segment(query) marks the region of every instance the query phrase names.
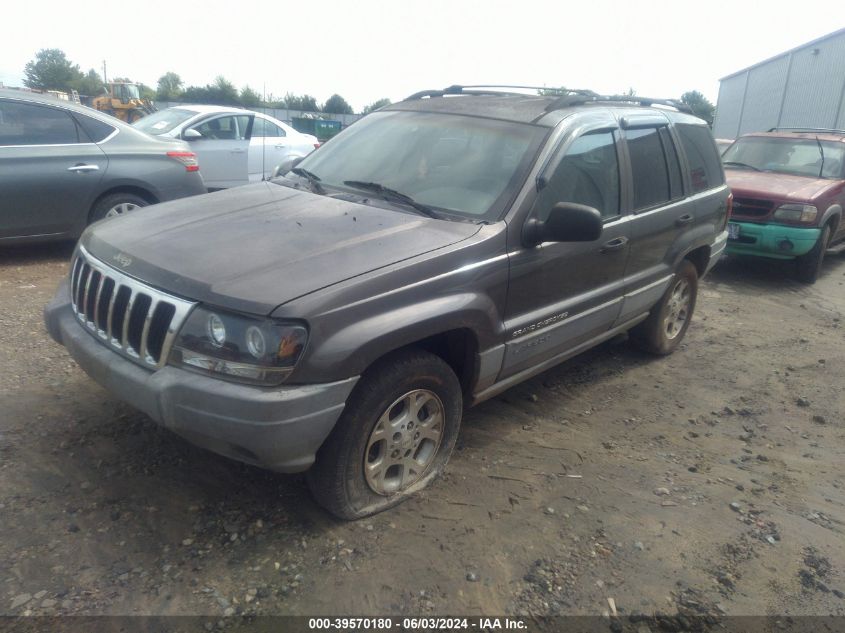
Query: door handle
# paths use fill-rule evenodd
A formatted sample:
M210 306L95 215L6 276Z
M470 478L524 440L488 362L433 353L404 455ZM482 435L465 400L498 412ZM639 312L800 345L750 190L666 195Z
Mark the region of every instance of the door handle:
M616 238L605 243L600 251L603 253L605 252L616 251L623 248L628 242L628 238L624 236L621 236Z
M241 149L235 149L230 151L232 152L230 153L237 154L241 154L245 153L245 150Z
M98 171L100 166L96 165L78 164L67 168L67 171L83 173L91 171Z
M676 226L681 226L692 223L694 219L693 215L689 214L685 214L676 219Z
M278 144L274 146L276 147L274 148L279 149L284 149L285 146L280 144Z

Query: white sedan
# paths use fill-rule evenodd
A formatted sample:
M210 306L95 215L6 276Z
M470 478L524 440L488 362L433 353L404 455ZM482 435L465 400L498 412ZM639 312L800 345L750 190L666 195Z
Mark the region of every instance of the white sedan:
M185 105L158 111L133 123L133 127L152 135L173 137L187 141L197 156L204 181L209 190L226 188L263 180L271 177L276 166L287 160L305 156L319 146L318 138L301 133L277 119L261 113L239 108L201 105Z

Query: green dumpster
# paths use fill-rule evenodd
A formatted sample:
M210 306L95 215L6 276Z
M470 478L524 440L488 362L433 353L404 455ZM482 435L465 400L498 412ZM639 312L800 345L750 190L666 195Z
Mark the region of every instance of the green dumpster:
M292 120L292 125L297 131L316 136L320 142L324 142L332 137L341 131L342 125L341 121L310 118L304 118L294 117Z

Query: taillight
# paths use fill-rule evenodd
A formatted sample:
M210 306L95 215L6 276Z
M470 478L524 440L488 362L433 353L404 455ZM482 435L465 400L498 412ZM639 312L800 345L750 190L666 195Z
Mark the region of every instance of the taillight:
M733 193L731 192L728 197L727 201L725 218L722 229L724 229L728 222L728 221L732 214L733 204Z
M318 149L320 147L321 143L318 142L313 144L314 148L314 149Z
M183 164L187 172L194 172L199 171L199 166L196 154L188 151L167 151L167 156Z

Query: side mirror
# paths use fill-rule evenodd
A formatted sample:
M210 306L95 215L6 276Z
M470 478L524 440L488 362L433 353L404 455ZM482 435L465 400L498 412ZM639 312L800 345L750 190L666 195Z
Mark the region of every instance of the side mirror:
M183 139L190 141L193 140L198 140L203 138L202 134L195 129L191 128L184 131L182 135Z
M568 202L559 202L551 210L547 219L543 221L532 219L526 223L523 235L526 246L534 246L546 241L559 242L584 242L597 240L601 235L603 228L602 217L598 210L589 206Z
M290 157L285 160L274 168L271 178L275 178L286 174L303 160L304 157Z

